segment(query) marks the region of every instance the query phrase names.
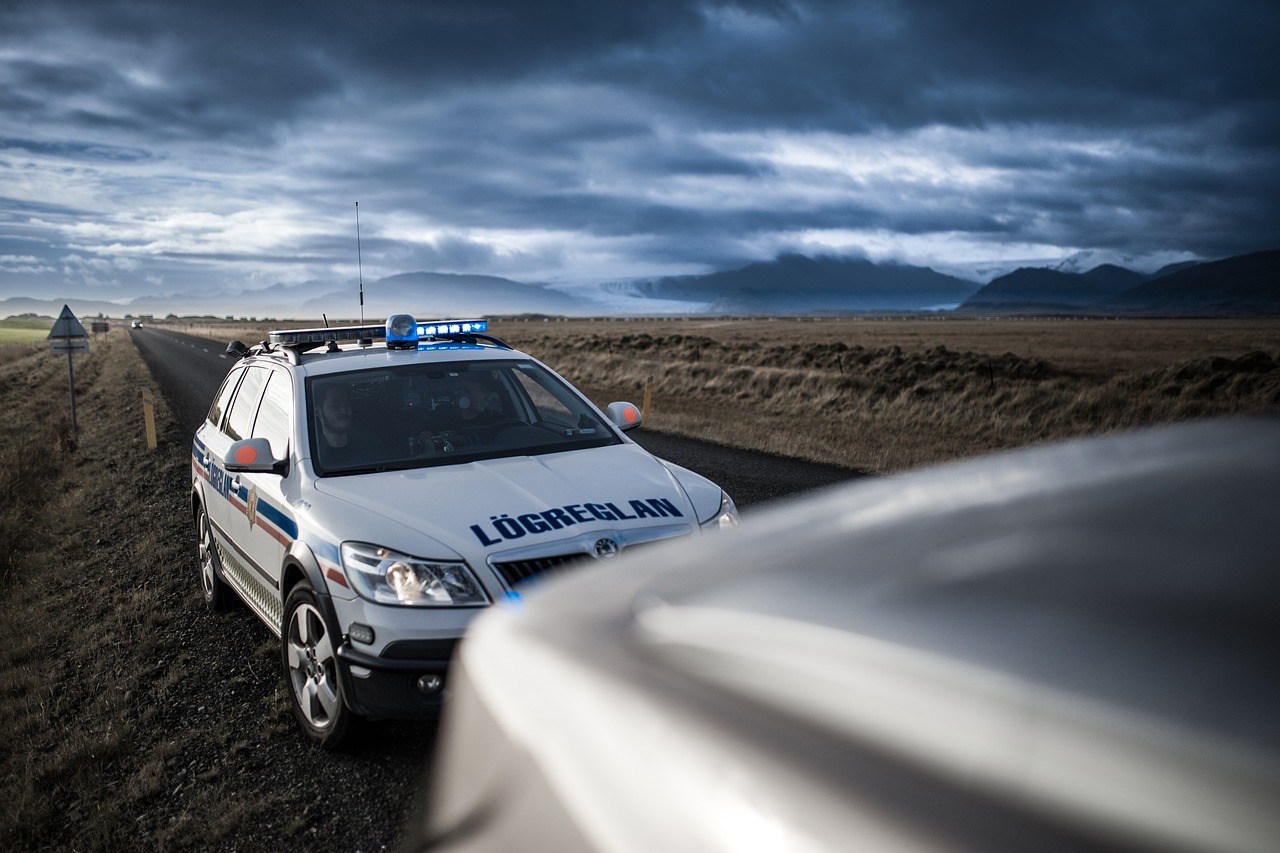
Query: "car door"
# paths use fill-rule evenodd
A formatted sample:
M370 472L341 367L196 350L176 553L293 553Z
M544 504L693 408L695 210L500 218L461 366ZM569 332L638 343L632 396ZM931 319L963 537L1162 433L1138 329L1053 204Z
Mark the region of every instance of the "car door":
M228 527L234 513L227 498L230 479L223 467L222 461L232 441L225 431L227 415L245 371L244 367L236 367L229 372L213 402L205 421L197 432L193 455L193 465L196 475L207 481L207 487L202 489L202 499L207 518L219 543L225 547L229 537Z
M262 590L252 588L252 584L270 583L271 578L262 576L250 551L250 527L247 517L250 487L245 475L225 471L223 461L232 442L251 437L263 391L271 372L268 367L253 364L246 369L224 418L220 436L208 444L212 459L210 466L210 483L222 498L211 501L219 508L210 510L210 518L217 520L225 538L226 549L224 567L238 584L252 597L259 598Z
M288 477L296 475L291 468L284 475L267 473L240 473L239 478L245 501L243 542L248 555L264 579L279 598L279 575L285 551L298 532L284 491ZM278 369L270 371L252 429L252 437L267 438L275 459L289 459L291 450L293 391L291 378L286 370Z

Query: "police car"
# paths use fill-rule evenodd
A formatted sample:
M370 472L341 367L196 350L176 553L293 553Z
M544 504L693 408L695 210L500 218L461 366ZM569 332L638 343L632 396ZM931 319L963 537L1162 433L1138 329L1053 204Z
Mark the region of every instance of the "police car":
M216 611L240 598L279 636L292 711L306 734L323 748L338 747L358 718L434 716L447 695L447 667L456 645L475 616L495 604L516 600L549 575L583 561L610 561L643 545L737 526L737 507L718 485L686 469L654 457L624 435L643 420L636 406L618 401L602 412L547 366L490 336L485 320L419 322L409 315L395 315L385 325L280 331L252 349L233 341L227 352L236 359L193 440L191 503L199 541L200 572L205 602Z

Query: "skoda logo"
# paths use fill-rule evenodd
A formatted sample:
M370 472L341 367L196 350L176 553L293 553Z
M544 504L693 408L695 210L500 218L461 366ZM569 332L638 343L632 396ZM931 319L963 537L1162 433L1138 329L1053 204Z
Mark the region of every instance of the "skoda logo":
M612 539L607 538L603 538L595 542L594 547L594 553L597 558L608 560L616 558L620 552L620 547L617 542Z

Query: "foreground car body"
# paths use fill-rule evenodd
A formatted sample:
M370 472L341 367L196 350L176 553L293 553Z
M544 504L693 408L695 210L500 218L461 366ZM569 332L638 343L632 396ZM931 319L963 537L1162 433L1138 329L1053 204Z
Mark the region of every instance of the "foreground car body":
M845 487L760 514L724 548L697 542L638 555L625 573L584 572L549 585L518 607L494 609L476 623L454 669L457 697L443 720L426 812L414 844L431 850L697 851L1150 849L1264 851L1280 843L1280 682L1274 671L1280 632L1280 419L1198 424L1032 450Z
M686 469L656 459L622 434L641 420L633 405L616 402L605 415L543 364L483 334L483 322L423 325L400 314L398 327L282 331L254 350L232 344L242 359L230 371L193 443L191 500L200 543L201 576L206 601L217 610L238 596L282 639L282 655L295 715L306 733L324 747L339 745L353 718L432 716L447 694L446 671L455 646L474 617L494 602L514 599L548 573L584 560L610 560L636 546L735 525L737 509L719 487Z

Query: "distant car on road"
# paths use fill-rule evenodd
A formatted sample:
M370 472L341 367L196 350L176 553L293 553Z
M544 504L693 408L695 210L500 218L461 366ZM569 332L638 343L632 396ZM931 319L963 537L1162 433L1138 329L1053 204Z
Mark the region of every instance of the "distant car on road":
M135 320L131 322L131 328L137 329L138 328L142 328L142 324L139 320Z
M228 373L193 441L190 501L199 541L200 573L205 600L214 610L226 607L238 595L280 639L289 697L298 723L311 739L325 748L339 746L357 718L431 716L448 695L447 665L472 619L496 602L515 601L549 574L589 562L612 562L632 549L736 526L737 508L720 487L695 473L650 455L623 433L642 423L637 407L620 401L603 412L542 363L485 334L484 321L418 322L406 314L377 326L272 332L268 341L251 349L235 343L228 351L241 358Z
M454 698L442 721L426 808L410 846L437 851L554 851L1141 850L1275 851L1280 841L1280 419L1264 418L1201 423L1064 444L860 483L759 513L730 541L696 541L637 554L622 572L585 571L552 583L517 606L492 609L475 623L454 664Z

